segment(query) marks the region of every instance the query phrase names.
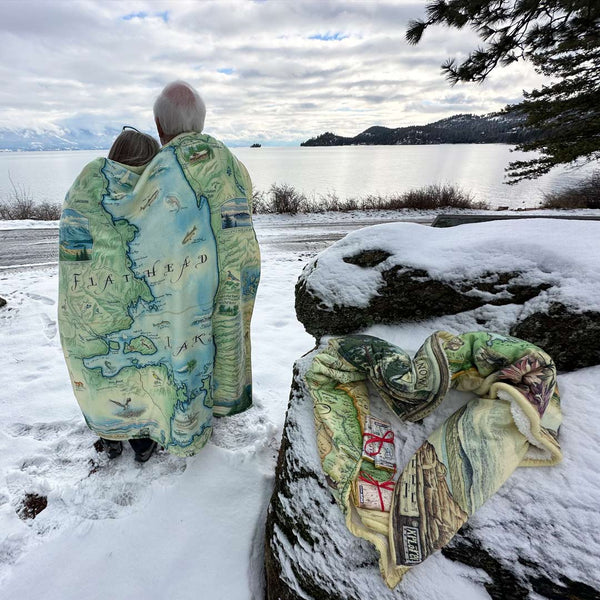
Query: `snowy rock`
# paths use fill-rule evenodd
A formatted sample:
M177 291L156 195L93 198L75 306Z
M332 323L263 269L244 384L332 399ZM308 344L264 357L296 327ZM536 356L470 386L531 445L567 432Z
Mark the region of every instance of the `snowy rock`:
M0 308L1 308L6 305L6 300L1 297L0 298Z
M327 334L346 334L379 323L390 324L473 311L481 326L526 339L544 348L555 360L559 370L570 370L600 363L600 246L600 222L532 219L471 224L445 229L432 228L410 223L377 225L351 233L316 257L304 270L296 286L296 313L308 332L318 338ZM509 305L517 310L502 310Z
M298 368L295 367L289 406L286 418L276 471L276 481L267 514L265 546L265 557L267 600L303 600L307 599L356 600L369 597L385 599L394 597L378 574L377 553L367 542L353 536L346 528L343 517L329 490L321 468L315 440L315 431L312 413L312 401L300 378Z
M556 303L549 306L547 313L539 312L530 315L513 326L510 331L511 335L522 339L533 340L540 347L547 349L560 369L568 371L600 363L600 313L591 311L575 313L560 303Z
M600 366L561 377L562 400L570 413L561 433L565 459L560 465L550 468L520 468L459 532L448 546L411 570L393 591L387 588L380 573L374 548L348 531L341 513L330 494L320 463L315 438L312 401L301 379L314 353L296 362L290 399L276 473L275 487L267 513L265 548L267 600L362 600L366 598L416 600L485 600L565 599L600 600L600 539L597 534L600 522L597 510L600 475L594 466L600 455L597 446L586 441L588 433L599 430L600 404L589 407L595 395L593 384L600 375ZM422 440L470 396L451 391L447 402L421 423L402 423L396 431L396 441L406 461Z

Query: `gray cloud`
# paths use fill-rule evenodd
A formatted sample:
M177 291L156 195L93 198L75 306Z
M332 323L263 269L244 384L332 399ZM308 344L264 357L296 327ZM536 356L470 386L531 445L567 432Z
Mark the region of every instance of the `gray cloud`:
M179 77L195 85L207 101L207 131L231 143L256 139L278 143L298 142L328 130L351 136L374 124L392 127L426 122L460 112L491 112L519 99L522 91L542 82L529 66L515 65L495 73L485 85L450 87L440 74L440 64L449 57L462 57L479 43L474 33L466 30L460 32L439 28L428 31L419 46L409 46L404 39L407 21L424 15L425 2L346 2L341 0L238 2L193 1L161 2L138 0L130 2L21 0L0 5L0 76L5 83L0 90L0 126L54 128L82 126L97 130L129 123L149 130L153 124L151 105L164 84Z

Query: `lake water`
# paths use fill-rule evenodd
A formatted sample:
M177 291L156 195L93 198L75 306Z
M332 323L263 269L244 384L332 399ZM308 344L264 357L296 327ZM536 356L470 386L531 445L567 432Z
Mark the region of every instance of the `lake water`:
M488 202L492 207L507 206L514 208L538 206L544 192L565 188L582 179L594 170L590 164L580 169L561 168L537 180L522 182L513 186L504 185L504 169L511 160L528 159L533 155L520 152L510 152L510 146L499 144L478 145L474 144L407 146L290 147L231 148L249 170L255 189L267 191L273 183L287 183L315 198L332 191L342 198L365 196L371 194L390 195L435 183L459 185L463 190L471 192L476 200ZM11 191L10 180L30 193L36 201L62 202L66 191L86 163L98 156L106 156L107 151L85 151L24 152L0 153L0 198L7 197Z

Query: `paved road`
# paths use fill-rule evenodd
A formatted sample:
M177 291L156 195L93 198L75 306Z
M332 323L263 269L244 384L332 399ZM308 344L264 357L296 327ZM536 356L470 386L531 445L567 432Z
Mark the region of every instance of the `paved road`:
M257 237L263 250L316 253L327 247L333 242L344 237L347 233L368 225L390 222L389 220L342 220L338 222L310 223L283 223L256 224ZM10 270L58 264L58 228L28 229L0 230L0 272ZM421 221L425 224L430 222Z
M21 229L0 231L0 269L16 268L35 265L41 265L49 263L57 264L58 258L58 228L50 229Z

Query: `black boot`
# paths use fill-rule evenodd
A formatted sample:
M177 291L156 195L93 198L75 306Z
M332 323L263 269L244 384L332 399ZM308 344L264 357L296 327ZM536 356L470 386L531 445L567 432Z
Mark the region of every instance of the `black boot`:
M130 439L129 442L135 453L135 460L142 463L146 462L150 458L157 446L157 442L149 438L140 438L138 439Z
M108 440L103 438L101 438L102 443L104 451L106 452L109 459L113 459L121 455L123 447L121 441Z

